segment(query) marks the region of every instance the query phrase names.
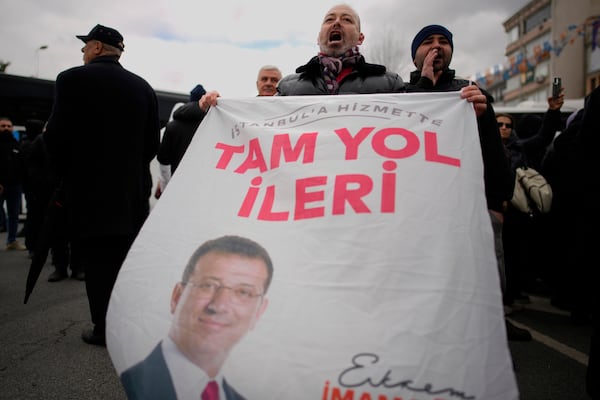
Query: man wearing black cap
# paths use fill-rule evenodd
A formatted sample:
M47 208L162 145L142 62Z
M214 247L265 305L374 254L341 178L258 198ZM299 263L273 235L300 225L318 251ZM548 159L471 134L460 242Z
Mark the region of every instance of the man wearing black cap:
M492 105L493 97L485 91L481 90L488 99L487 109L477 117L478 129L484 167L484 178L486 199L494 232L499 273L502 280L504 274L502 239L502 230L505 206L512 197L514 184L496 121ZM428 91L440 92L459 91L463 87L472 83L468 80L457 78L454 70L449 68L454 50L453 35L446 27L434 24L426 26L419 31L414 38L411 45L411 53L416 70L411 73L410 83ZM530 333L513 325L506 319L507 335L510 340L531 340ZM504 281L501 289L504 291Z
M76 36L85 43L82 49L84 65L68 69L60 73L56 79L54 105L44 136L49 154L58 174L63 177L66 209L68 216L68 229L73 249L77 249L85 273L86 287L94 329L83 332L82 339L88 344L105 345L105 319L111 292L122 262L149 212L149 199L152 183L149 165L157 152L159 143L159 124L157 98L153 89L144 79L124 69L118 61L125 47L122 35L115 29L97 24L88 34Z
M98 24L92 29L88 35L77 35L76 37L80 39L85 43L89 42L91 40L97 40L101 42L112 46L119 49L119 50L124 51L123 37L118 31L112 28L104 26Z

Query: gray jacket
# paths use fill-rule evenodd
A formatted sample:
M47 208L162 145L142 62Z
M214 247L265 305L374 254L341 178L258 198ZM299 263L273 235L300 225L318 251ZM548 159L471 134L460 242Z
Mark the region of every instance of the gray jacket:
M402 93L406 91L406 86L402 79L398 74L386 71L386 67L381 65L366 63L362 55L355 66L353 71L339 82L339 90L337 94L364 94L387 93ZM329 95L320 64L317 55L306 64L297 68L295 74L291 74L283 78L278 85L278 95L285 96L308 95Z

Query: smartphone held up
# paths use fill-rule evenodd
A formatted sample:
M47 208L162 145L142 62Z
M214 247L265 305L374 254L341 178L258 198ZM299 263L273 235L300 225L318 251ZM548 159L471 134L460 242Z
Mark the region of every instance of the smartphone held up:
M562 87L562 81L560 77L555 77L553 78L552 89L552 96L553 98L557 98L560 96Z

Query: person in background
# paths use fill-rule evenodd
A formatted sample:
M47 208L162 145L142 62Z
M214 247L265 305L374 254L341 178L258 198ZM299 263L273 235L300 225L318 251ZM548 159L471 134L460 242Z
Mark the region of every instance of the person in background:
M546 228L542 229L539 225L545 222L539 218L522 212L517 209L509 201L505 215L505 221L503 229L503 240L505 255L507 282L507 290L505 300L507 306L517 303L527 304L530 300L524 290L538 287L537 281L540 275L539 267L536 268L536 260L531 256L537 252L532 249L533 242L545 249L547 238L540 244L539 239ZM514 116L502 113L496 114L496 118L501 138L506 150L510 166L513 182L518 167L528 166L539 170L540 161L536 161L535 155L544 152L552 142L557 132L563 128L560 110L564 102L563 88L559 97L548 97L549 107L539 127L535 124L522 137L516 129ZM527 122L522 126L526 126L531 122Z
M2 195L2 191L0 187L0 232L2 233L7 231L7 222L6 211L4 207L4 198Z
M22 251L28 249L17 240L22 192L22 183L24 178L25 168L21 150L19 143L13 134L13 124L9 117L0 117L0 206L6 201L6 219L7 231L6 250L17 250Z
M513 127L518 137L526 143L529 138L537 137L536 141L541 139L538 134L544 127L544 119L538 115L534 114L525 114L516 121L516 125ZM527 158L528 166L540 171L542 160L547 150L548 146L526 146L523 150ZM562 123L559 118L555 118L556 114L560 115L560 109L557 109L558 113L552 113L545 116L547 126L550 126L557 131L561 130Z
M21 133L19 142L25 169L24 170L22 185L22 193L25 200L26 208L24 209L23 205L20 206L21 212L25 211L25 218L22 229L18 232L17 236L25 238L24 239L25 244L31 256L31 252L34 246L27 240L30 238L28 230L29 230L29 206L31 199L31 191L29 181L29 176L27 172L27 159L33 142L37 136L41 133L45 123L44 121L30 118L24 122L25 132Z
M411 47L411 52L416 70L411 72L410 83L420 91L442 92L457 91L471 85L471 81L456 77L456 73L450 66L454 49L452 34L448 29L440 25L428 25L421 29L414 37ZM486 198L489 209L497 213L497 217L501 218L504 203L512 197L514 182L511 178L506 161L503 146L498 134L494 111L492 106L493 98L489 93L482 91L487 100L487 106L485 110L479 113L477 119L478 129L484 165L484 175Z
M75 256L71 250L67 234L65 214L61 212L56 212L54 218L56 218L52 232L44 232L44 225L54 193L58 190L61 181L57 175L50 160L42 133L45 128L44 122L36 120L35 124L41 123L40 132L33 140L25 157L27 181L30 193L27 203L27 245L33 259L33 252L38 251L38 245L48 243L51 256L51 263L54 267L54 271L48 276L48 282L57 282L68 278L68 267L70 266L72 273L70 277L82 281L86 278L83 270L79 267ZM39 237L45 233L50 237Z
M506 291L505 263L502 239L502 232L505 206L512 196L514 185L498 130L492 105L493 99L491 95L483 91L489 101L486 110L478 114L477 123L484 167L485 196L494 234L494 242L502 293ZM450 66L454 50L453 34L443 25L432 24L424 27L415 35L411 45L411 53L416 70L411 72L410 84L423 90L438 92L457 91L471 83L469 80L458 78L455 71ZM532 340L529 332L516 326L509 321L505 319L508 340Z
M40 177L39 173L44 173L45 171L36 170L35 172L30 169L30 160L34 142L42 133L45 123L44 121L36 119L28 119L25 123L25 134L21 141L21 150L24 162L25 170L23 182L23 191L27 207L26 219L24 225L25 241L25 245L29 251L30 257L35 248L36 236L38 232L36 219L43 218L43 212L41 216L36 214L39 199L36 197L36 180Z
M550 215L551 210L547 213L538 215L530 221L531 234L528 239L529 254L533 255L527 259L528 270L523 289L527 293L546 296L551 294L553 282L551 265L555 259L551 252L546 251L548 244L554 239L550 236L553 229L553 221ZM516 134L525 145L523 149L528 167L534 169L542 174L547 179L543 171L542 162L546 154L552 146L552 142L548 145L531 145L528 140L547 140L563 130L564 125L560 113L560 106L552 104L543 117L535 114L526 114L516 120ZM554 209L554 199L552 206Z
M258 96L274 96L277 92L277 86L278 82L282 79L282 74L278 67L271 65L265 65L259 69L256 83L258 94Z
M173 113L173 120L168 123L163 136L157 158L160 164L161 172L161 178L155 194L155 198L160 198L161 195L178 165L199 125L206 114L199 106L199 100L206 93L201 85L197 85L195 89L191 92L190 101L177 108ZM271 65L264 65L259 70L256 83L258 93L257 96L272 96L276 94L276 87L282 76L281 72L278 67ZM171 165L170 172L164 166L170 164Z
M85 343L106 346L105 336L106 316L110 295L121 266L132 244L149 213L152 182L149 163L156 155L159 144L159 122L157 97L153 89L144 79L125 69L119 62L124 49L123 36L115 29L98 24L86 35L76 36L85 43L82 49L84 65L71 68L60 73L56 78L54 105L43 136L51 161L63 182L70 243L84 271L93 329L84 330L81 337Z
M205 242L197 248L190 258L183 272L181 281L175 284L172 294L170 307L173 318L168 336L155 347L148 357L122 373L121 379L129 399L163 400L186 399L214 399L241 400L245 399L224 379L221 369L234 346L256 325L268 306L267 291L271 283L273 274L273 263L267 251L259 244L249 239L233 235L227 235ZM210 391L216 397L206 397Z
M567 120L565 129L557 136L549 147L543 161L541 171L551 187L553 195L551 209L548 215L549 220L547 233L548 241L545 248L548 252L548 262L546 266L550 279L551 304L560 309L570 311L572 322L576 324L586 324L589 320L589 302L574 301L579 298L585 274L581 274L582 266L575 264L577 247L578 235L572 234L578 230L577 216L580 208L579 187L579 156L577 146L577 135L580 129L584 111L584 107L571 114Z
M160 162L158 163L159 169L159 173L157 182L154 193L154 196L157 200L161 197L163 189L167 187L166 186L171 177L171 166L168 164L161 164ZM176 110L185 104L184 102L176 102L171 109L167 123L173 121L173 115ZM160 129L160 140L161 142L163 137L166 129L166 124Z
M598 158L597 152L600 144L600 87L596 87L586 99L580 127L576 138L577 164L573 178L577 180L573 196L579 199L578 210L576 217L577 227L575 234L577 238L574 264L576 269L573 273L578 275L581 284L575 298L573 307L580 313L585 311L591 315L592 331L590 341L589 359L586 374L586 391L592 399L600 399L600 372L599 368L600 334L600 291L598 290L597 265L594 259L600 238L598 227L600 220L597 208L598 204L595 194L600 190L600 181L597 176Z
M161 172L161 176L154 196L159 199L166 187L170 179L174 174L205 114L198 106L198 101L206 92L202 85L198 84L191 90L189 102L181 105L173 111L172 118L166 125L158 151L157 158Z

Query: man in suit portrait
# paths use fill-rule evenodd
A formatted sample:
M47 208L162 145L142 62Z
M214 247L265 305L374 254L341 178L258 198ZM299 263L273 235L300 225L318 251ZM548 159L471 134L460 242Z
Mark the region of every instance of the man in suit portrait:
M187 263L180 282L176 283L171 296L170 309L173 317L168 336L155 347L148 357L122 373L121 380L129 399L173 399L232 400L245 398L230 386L222 375L221 369L231 350L248 331L252 330L267 307L269 301L265 296L273 276L273 266L270 256L262 246L247 238L230 235L207 241L198 247Z

